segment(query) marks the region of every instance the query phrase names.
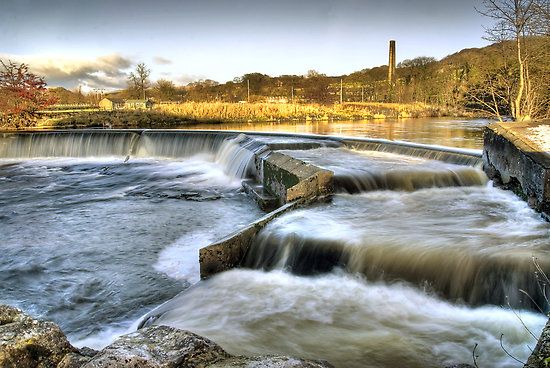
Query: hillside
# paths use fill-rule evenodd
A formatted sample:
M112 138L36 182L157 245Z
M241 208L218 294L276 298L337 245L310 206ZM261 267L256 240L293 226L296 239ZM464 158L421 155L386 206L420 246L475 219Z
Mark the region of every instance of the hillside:
M481 48L472 48L461 50L438 61L430 57L421 56L411 60L403 60L398 65L396 87L391 91L386 80L388 66L379 66L365 69L340 76L328 76L311 69L306 75L285 75L274 77L259 73L249 73L222 84L209 80L202 80L183 86L175 86L171 81L159 81L147 90L147 96L158 101L193 102L227 102L308 103L330 105L341 102L366 102L423 103L457 111L468 111L480 114L492 114L496 104L501 114L510 113L507 103L516 83L517 65L513 42L506 41ZM537 94L537 105L533 109L540 115L548 117L550 96L548 81L550 73L550 46L548 37L529 38L524 47L530 52L529 60L531 77L534 81L532 92ZM83 95L60 88L52 89L60 103L75 103L83 101ZM131 89L108 94L112 97L130 98L135 97ZM86 102L97 102L99 96L88 96Z

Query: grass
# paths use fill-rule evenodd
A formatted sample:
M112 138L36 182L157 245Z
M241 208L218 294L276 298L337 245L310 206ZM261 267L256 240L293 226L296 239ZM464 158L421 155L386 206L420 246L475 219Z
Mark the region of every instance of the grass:
M330 105L308 104L245 103L200 102L189 102L178 104L165 104L159 105L154 109L190 120L205 122L217 121L222 122L242 122L296 120L361 120L387 118L429 117L445 115L446 111L439 108L419 103L409 104L374 103L349 103Z
M67 113L63 112L42 114L35 127L42 128L80 128L89 127L136 128L159 128L197 123L225 123L299 121L360 120L365 120L391 118L407 118L447 116L450 112L441 108L419 103L406 104L390 103L349 103L330 105L308 104L245 103L201 102L187 102L185 103L173 103L156 105L153 110L143 111L122 110L112 111L95 111Z

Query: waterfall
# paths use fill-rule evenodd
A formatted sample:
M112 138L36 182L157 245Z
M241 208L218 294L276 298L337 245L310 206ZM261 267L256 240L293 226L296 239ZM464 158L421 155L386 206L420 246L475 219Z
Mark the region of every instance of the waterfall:
M345 139L343 141L349 148L370 151L393 153L433 160L437 160L449 163L479 167L482 165L481 152L477 151L443 147L423 145L414 143L377 140L360 140L356 139L352 140Z
M149 157L166 158L171 159L188 157L199 154L215 154L219 149L225 139L232 136L227 134L219 133L210 134L202 133L159 131L143 131L135 156L138 157Z
M438 170L426 168L418 170L363 171L342 169L337 171L334 178L335 189L339 192L343 192L352 194L356 193L379 190L389 190L412 191L424 188L469 186L477 186L487 184L487 177L481 170L470 167L455 167L442 170Z
M267 150L268 148L265 144L257 141L243 134L241 134L233 139L226 139L221 146L216 155L216 162L225 167L226 173L234 177L244 178L256 175L256 168L254 160L255 155Z
M180 159L198 155L203 155L222 166L227 174L234 177L241 178L254 174L255 169L254 160L254 153L267 149L266 145L242 134L237 136L235 134L167 131L145 131L141 132L125 131L87 130L79 131L45 132L6 134L0 135L0 158L18 159L64 157L82 158L91 157L119 157L127 161L132 158L143 158Z
M488 179L482 170L471 166L466 162L460 165L435 159L403 155L405 154L387 152L380 150L368 151L325 147L311 150L286 150L282 152L291 156L334 172L334 182L336 191L350 194L371 191L386 190L412 191L425 188L469 186L478 186L486 184ZM443 159L441 152L436 151L434 156ZM433 156L426 151L424 156Z
M382 280L389 282L404 280L454 301L462 301L472 305L491 304L534 309L547 307L546 292L532 258L538 258L540 267L545 273L550 274L550 264L547 260L547 239L550 229L527 205L512 194L488 187L459 188L428 189L411 193L379 191L361 195L337 195L331 203L289 213L275 220L262 230L252 244L242 263L243 267L266 270L285 269L297 274L307 275L331 272L337 268L366 276L370 280Z
M90 130L77 132L69 131L38 133L0 134L0 158L36 158L59 157L126 157L131 153L133 147L139 139L139 135L133 132L113 131L96 131Z

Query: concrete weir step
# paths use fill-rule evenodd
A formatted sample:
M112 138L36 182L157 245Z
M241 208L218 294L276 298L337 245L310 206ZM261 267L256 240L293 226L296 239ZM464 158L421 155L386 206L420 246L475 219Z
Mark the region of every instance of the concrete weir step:
M252 179L247 179L242 182L242 186L245 192L254 199L254 200L263 211L271 211L279 207L279 200L265 190L263 184L257 182Z

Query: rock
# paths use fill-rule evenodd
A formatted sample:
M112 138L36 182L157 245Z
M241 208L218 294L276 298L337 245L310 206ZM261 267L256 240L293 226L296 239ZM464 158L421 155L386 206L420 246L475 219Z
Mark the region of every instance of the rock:
M174 368L178 367L193 368L331 368L332 366L325 362L311 361L286 357L269 356L265 357L232 357L215 343L205 338L189 332L165 326L151 326L121 337L112 344L101 351L81 368L115 368L119 367L160 368Z
M83 356L90 357L92 357L98 354L99 352L99 351L88 347L85 347L78 349L78 353Z
M54 367L68 354L77 351L72 347L63 333L55 323L35 320L18 309L8 306L0 305L0 366L4 368L18 368L35 367L39 368Z
M70 345L60 328L55 323L35 320L16 308L0 305L0 367L5 368L115 368L119 367L152 368L332 368L327 362L305 360L288 357L269 356L261 357L234 357L227 353L217 344L205 338L189 332L165 326L151 326L123 336L99 352L89 348L77 349Z
M68 353L61 361L57 366L56 368L80 368L85 364L91 360L91 357L85 356L75 353Z
M543 330L536 346L533 352L524 367L525 368L547 368L550 363L550 320L549 320Z
M102 350L87 363L84 368L130 367L151 368L169 368L176 367L197 368L206 367L210 364L229 358L229 354L212 341L192 333L165 326L151 326L133 333L122 336L113 343Z
M476 368L472 365L468 364L461 363L463 364L455 364L448 366L444 367L447 368Z
M207 368L332 368L333 366L326 362L320 361L313 361L281 356L273 356L271 357L261 356L259 357L236 357L227 359L207 366Z

